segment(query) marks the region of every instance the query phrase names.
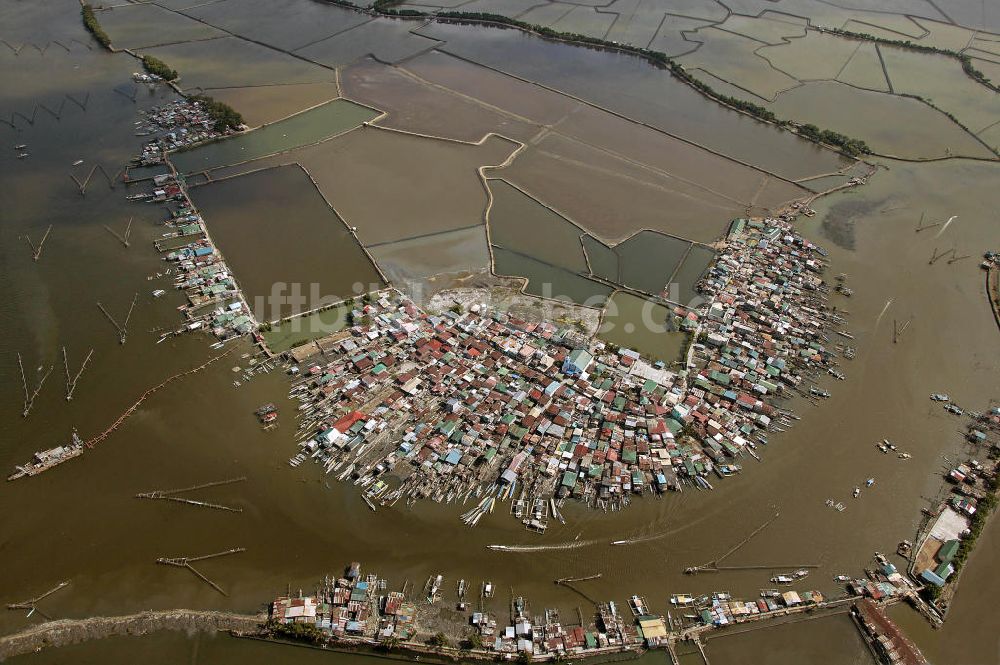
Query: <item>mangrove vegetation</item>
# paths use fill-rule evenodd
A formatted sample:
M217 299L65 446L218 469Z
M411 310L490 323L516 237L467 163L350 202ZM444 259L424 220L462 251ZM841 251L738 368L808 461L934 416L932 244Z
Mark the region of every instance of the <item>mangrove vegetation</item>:
M242 115L230 106L222 102L218 101L207 95L194 95L189 97L192 101L196 101L203 105L214 122L214 129L219 132L224 132L228 130L239 130L244 123Z
M172 81L177 79L178 75L177 71L169 67L161 60L149 55L144 55L142 58L142 63L146 71L161 78L166 81Z
M81 9L82 18L85 27L103 47L111 51L111 43L110 39L101 26L96 17L93 9L90 4L84 3Z

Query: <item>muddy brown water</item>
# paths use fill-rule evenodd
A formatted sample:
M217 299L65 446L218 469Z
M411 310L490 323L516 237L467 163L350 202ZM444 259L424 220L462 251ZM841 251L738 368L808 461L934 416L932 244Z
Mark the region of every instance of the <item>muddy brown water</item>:
M609 300L602 324L601 338L614 343L623 348L631 348L649 357L662 361L668 366L679 360L687 337L684 333L679 332L670 320L672 316L668 308L626 292L618 291Z
M501 589L491 606L503 616L510 591L528 597L535 608L558 606L569 616L587 601L551 581L566 575L602 573L602 579L585 584L588 596L622 601L639 591L661 612L670 593L722 590L749 597L766 585L770 570L687 577L681 569L716 557L778 511L779 519L730 558L732 564L789 566L818 563L806 586L834 593L833 574L860 572L875 550L891 551L899 540L913 537L923 499L941 488L942 455L968 452L958 436L959 422L926 399L930 391L946 391L968 408L982 408L998 391L1000 338L989 311L975 259L927 265L932 249L955 246L961 256L996 248L997 164L954 160L925 165L891 162L865 188L817 203L818 216L801 222L805 234L830 248L833 272L846 272L856 295L836 303L850 311L859 357L845 364L846 382L821 381L834 395L821 407L798 405L802 420L790 433L773 435L760 464L747 459L743 475L717 483L717 490L639 499L624 513L603 514L570 504L566 523L541 537L528 533L501 509L473 531L460 524L456 506L426 505L370 513L352 486L337 483L309 464L293 470L285 462L295 451L293 404L283 398L288 384L280 374L264 375L235 389L231 367L247 363L236 354L160 392L99 447L43 476L0 485L1 598L7 603L35 596L66 579L72 584L39 605L48 615L74 617L173 607L255 609L287 586L305 588L354 559L387 577L394 587L441 571L449 589L462 577L476 585L487 576ZM2 109L28 112L37 100L57 105L63 95L90 96L85 110L68 104L59 120L42 111L31 124L0 125L5 143L29 143L32 158L17 161L11 149L0 150L0 170L7 194L0 233L3 351L0 366L0 467L11 470L37 449L65 442L74 426L86 437L100 431L150 386L211 356L203 337L179 337L157 345L155 328L177 326L178 294L152 299L151 294L170 281L145 279L163 268L150 244L162 232L160 208L124 201L125 189L94 179L83 198L67 175L78 158L116 170L137 148L131 127L136 109L162 101L164 93L141 90L131 100L133 60L74 44L69 51L2 53ZM997 521L992 522L968 565L946 629L932 633L902 618L926 651L950 663L995 664L1000 616L994 611ZM253 662L287 657L271 645L160 635L134 640L111 640L25 658L25 662L177 662L198 649L203 662ZM815 663L865 662L863 649L840 621L722 638L708 648L739 663L743 652L762 662L791 643ZM2 12L21 40L83 40L77 3L67 1L37 6L16 3ZM243 474L249 480L196 495L245 508L237 515L133 498L138 491L173 488ZM229 592L224 597L186 571L154 565L156 557L196 555L243 546L246 553L207 562L199 569ZM21 418L23 393L14 353L20 351L31 382L41 367L55 366L28 418ZM64 400L61 349L66 344L73 367L91 346L96 350L71 403ZM124 347L94 302L123 313L137 290L141 294ZM857 202L855 211L841 209L839 225L850 225L854 249L842 247L824 231L829 207L841 201ZM261 432L251 411L267 400L280 405L281 428ZM462 221L482 214L473 163L487 161L479 155L464 166L471 199ZM907 462L879 454L872 443L887 436L914 454ZM122 223L134 215L132 247L123 248L101 225ZM959 217L946 231L913 232L921 212L936 220ZM55 227L37 264L21 235L38 239L50 222ZM0 629L6 633L38 621L19 612L3 612ZM891 344L891 320L913 320L899 344ZM878 483L855 502L851 488L868 475ZM490 543L529 545L521 554L488 551ZM774 155L766 139L748 139L762 155ZM847 503L841 514L823 505L828 496ZM325 661L352 661L354 656L323 655Z
M259 171L190 188L191 200L207 221L210 235L227 260L259 321L275 321L368 292L373 284L378 288L384 286L378 271L346 224L327 203L303 169L295 164ZM311 244L303 248L301 238L311 238Z

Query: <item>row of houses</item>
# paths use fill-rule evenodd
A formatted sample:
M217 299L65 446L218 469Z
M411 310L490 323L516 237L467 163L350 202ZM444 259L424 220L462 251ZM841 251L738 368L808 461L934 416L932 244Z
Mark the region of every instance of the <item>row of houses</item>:
M578 657L638 649L663 647L700 631L762 620L824 605L828 601L819 591L765 590L757 600L739 600L723 592L697 598L675 595L673 611L662 615L652 611L641 596L632 596L630 616L613 601L595 603L593 614L586 623L568 625L562 622L558 609L546 609L533 615L524 597L511 598L509 619L501 622L489 607L489 595L484 593L475 609L466 604L464 579L459 585L458 603L454 611L440 607L441 597L437 592L415 601L401 591L389 591L387 581L373 573L362 577L359 564L353 563L342 577L327 577L309 596L300 592L278 596L269 605L269 624L281 626L302 625L310 632L274 631L278 635L308 635L315 640L354 640L372 644L453 646L494 655L498 659L514 660L521 655L540 660L563 657ZM850 580L844 601L853 598L871 611L880 608L887 600L910 592L909 583L881 556L877 570L868 570L869 579ZM676 607L677 598L687 598L681 607Z

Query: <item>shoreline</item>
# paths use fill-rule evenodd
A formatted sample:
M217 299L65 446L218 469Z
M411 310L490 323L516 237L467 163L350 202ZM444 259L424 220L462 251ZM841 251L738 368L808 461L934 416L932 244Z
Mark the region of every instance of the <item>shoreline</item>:
M593 664L637 659L652 649L665 651L672 656L677 645L687 642L705 645L709 640L804 620L819 619L845 613L860 601L859 597L848 596L816 604L789 608L770 614L755 615L728 626L704 625L668 632L653 645L644 643L640 637L629 643L577 650L573 653L563 652L529 653L505 653L486 648L470 648L448 645L436 646L417 638L395 642L390 646L373 637L344 635L328 638L321 642L291 639L275 635L266 615L191 609L154 610L125 615L52 620L0 637L0 661L45 650L115 637L137 637L163 631L206 632L224 632L235 638L261 641L273 644L339 653L352 653L400 661L429 660L439 663L468 661L493 662L500 660L523 662L560 662L565 659ZM899 596L880 603L878 607L887 607L905 600Z
M36 652L49 648L63 646L116 636L138 636L165 630L177 630L189 632L232 631L252 629L261 623L264 615L248 615L226 612L178 609L174 610L149 611L127 615L108 617L93 617L82 619L62 619L45 622L18 632L0 637L0 661L17 656Z

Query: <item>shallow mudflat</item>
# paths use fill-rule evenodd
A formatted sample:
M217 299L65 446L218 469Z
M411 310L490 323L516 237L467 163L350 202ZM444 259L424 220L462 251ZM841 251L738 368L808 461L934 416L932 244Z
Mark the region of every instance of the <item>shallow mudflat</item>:
M185 90L224 87L236 87L269 84L310 83L335 81L335 73L330 69L295 57L277 50L236 37L224 37L217 39L181 43L145 49L144 52L159 58L181 74L181 84Z
M97 17L102 27L108 34L116 48L132 48L149 47L187 41L225 37L226 33L214 27L150 3L144 4L124 4L99 12Z
M635 350L645 355L669 364L679 359L687 337L684 333L677 331L669 319L673 316L667 307L619 290L608 301L601 327L600 337L621 347Z
M203 2L182 11L186 14L239 36L285 50L294 50L371 20L363 14L328 3L305 0L223 0L214 2Z
M321 83L280 85L206 89L204 93L239 110L248 126L255 127L275 122L323 103L336 99L339 95L336 84L332 82Z
M367 245L393 242L482 224L487 201L485 188L476 170L482 166L502 163L517 146L502 138L491 138L481 145L469 145L414 136L370 126L322 143L306 147L262 161L260 165L298 162L309 172L325 195L349 224L358 228L358 238Z
M524 293L550 299L567 301L587 306L601 308L613 291L612 288L566 269L539 261L529 256L493 246L494 272L499 275L522 278L528 280L523 289Z
M584 49L561 43L543 40L512 30L442 24L432 24L420 29L420 33L445 41L442 50L562 91L731 157L792 179L839 169L845 162L839 155L818 148L786 132L723 107L661 70L635 56Z
M351 308L347 305L340 305L329 308L304 316L298 317L281 322L262 334L270 350L274 353L281 353L306 341L319 338L344 329L350 322L349 316Z
M853 88L837 82L818 82L807 84L781 95L771 106L777 113L794 117L853 136L863 136L876 152L907 158L935 158L956 155L984 158L992 156L986 147L940 112L918 100ZM844 107L851 107L855 112L843 113Z
M402 288L421 282L425 278L453 274L464 274L489 271L490 261L485 225L443 232L389 243L371 246L369 250L391 281Z
M540 130L539 126L515 111L509 111L461 92L427 80L404 68L385 65L371 58L367 58L344 69L341 75L341 86L345 97L376 107L389 114L378 122L383 126L470 142L478 141L491 132L525 142Z
M340 98L250 133L228 138L175 154L170 159L180 173L191 173L246 162L332 137L357 127L378 115L375 110Z
M737 215L746 204L655 168L584 143L551 134L540 142L526 149L503 174L505 178L564 213L592 233L608 242L614 242L646 227L706 241L716 238L724 228L723 221Z
M578 273L587 273L587 266L580 239L584 231L554 210L503 180L490 179L489 186L493 195L493 203L489 214L490 240L496 246L530 256L538 261Z
M348 89L355 90L361 99L385 101L392 110L385 124L396 122L469 138L484 131L492 118L500 122L501 131L527 142L528 146L503 173L504 178L568 215L576 222L607 241L619 240L647 227L707 242L722 233L727 219L751 206L763 211L808 194L805 188L648 127L581 103L559 93L435 51L406 63L404 71L396 68L359 67L345 77ZM403 94L412 94L435 100L435 114L411 110ZM391 81L395 91L387 96L383 82Z
M383 62L397 62L437 46L437 41L412 32L420 24L410 21L385 18L377 18L336 34L326 39L318 41L296 51L296 54L331 67L346 65L370 55Z
M692 248L692 242L650 231L643 231L615 247L614 251L619 258L620 283L650 294L671 296L669 286L671 279L688 255ZM685 293L691 292L693 284L684 284ZM672 296L671 300L687 304L681 300Z
M225 257L259 319L271 321L367 291L373 285L379 289L383 284L375 268L343 222L327 204L303 170L295 165L264 170L191 188L191 199L200 210L210 234Z

